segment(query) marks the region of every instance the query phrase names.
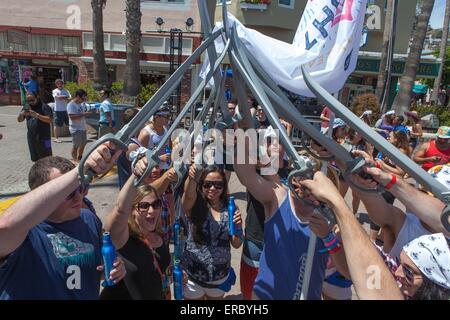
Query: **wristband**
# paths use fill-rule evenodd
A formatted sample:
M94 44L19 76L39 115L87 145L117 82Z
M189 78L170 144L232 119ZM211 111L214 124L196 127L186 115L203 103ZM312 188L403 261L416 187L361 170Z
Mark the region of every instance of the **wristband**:
M396 175L392 174L391 176L391 180L385 187L385 189L389 190L394 186L397 181L397 179Z
M381 166L382 165L378 162L380 161L375 161L375 167L379 169L382 169Z
M338 245L334 248L328 251L329 254L333 254L338 252L342 247L339 242Z

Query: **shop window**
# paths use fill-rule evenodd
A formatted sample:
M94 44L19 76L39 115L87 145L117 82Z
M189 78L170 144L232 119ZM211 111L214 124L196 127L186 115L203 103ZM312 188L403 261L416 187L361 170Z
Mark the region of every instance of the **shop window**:
M126 52L126 39L125 35L110 34L110 38L111 50L114 51Z
M295 7L295 0L278 0L278 4L280 7L284 7L292 9Z
M192 54L192 39L190 38L186 38L182 40L182 54L184 55L188 55ZM170 54L170 38L165 38L165 49L164 53L169 54ZM175 47L177 44L177 39L175 39Z
M145 53L155 53L160 54L164 53L164 38L158 37L142 37L141 44L141 50Z

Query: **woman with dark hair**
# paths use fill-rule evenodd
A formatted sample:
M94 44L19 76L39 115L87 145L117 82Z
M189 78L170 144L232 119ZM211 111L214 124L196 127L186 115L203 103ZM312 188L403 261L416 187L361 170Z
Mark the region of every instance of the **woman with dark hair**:
M224 171L217 166L213 165L204 169L198 181L195 180L196 172L195 165L191 165L182 198L183 209L188 219L188 236L182 258L183 269L187 274L189 280L183 289L184 299L221 299L227 290L229 291L235 277L231 264L230 243L234 248L238 248L243 244L237 235L229 236L228 217L227 209L228 199L227 181ZM242 222L240 213L238 209L234 213L234 221L238 235L242 231Z
M404 154L410 158L412 153L412 149L409 143L407 134L402 129L397 131L393 131L389 133L388 140L392 144L396 147ZM403 177L406 174L403 170L387 157L384 157L378 161L377 161L382 169L386 171Z
M422 137L423 133L422 125L420 123L420 119L418 113L415 111L409 111L404 113L407 116L408 120L407 124L411 127L411 129L409 133L410 134L410 138L409 142L412 148L415 149L415 148L419 143L419 139Z
M395 276L401 285L400 289L406 299L421 300L450 300L450 251L447 241L442 233L435 233L437 234L424 235L411 241L405 246L401 252L398 267L395 266L390 270L395 271Z

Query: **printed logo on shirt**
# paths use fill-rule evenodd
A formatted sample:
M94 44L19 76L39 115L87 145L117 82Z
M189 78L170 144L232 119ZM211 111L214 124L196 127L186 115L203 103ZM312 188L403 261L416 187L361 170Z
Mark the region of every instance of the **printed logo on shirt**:
M300 258L299 261L300 268L299 272L299 276L297 282L294 295L292 299L293 300L300 300L301 296L303 283L304 279L304 275L306 267L306 253L303 253Z
M47 236L51 242L53 247L53 251L55 255L61 264L65 267L69 266L74 265L82 267L95 267L95 261L94 246L89 243L84 243L65 234L61 232L53 234L48 234Z

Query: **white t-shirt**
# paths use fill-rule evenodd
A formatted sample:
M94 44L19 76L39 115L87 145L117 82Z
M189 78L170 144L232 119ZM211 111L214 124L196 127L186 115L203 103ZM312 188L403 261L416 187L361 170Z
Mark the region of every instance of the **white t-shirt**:
M85 118L84 116L79 119L75 120L72 120L69 116L69 131L72 133L76 131L85 131L86 129L86 123ZM68 103L67 107L67 111L68 115L84 115L84 108L82 104L78 104L73 101L73 100Z
M52 92L53 97L55 101L55 106L54 111L66 111L67 109L67 100L61 99L57 99L57 97L61 97L62 96L66 97L70 99L72 97L71 96L68 90L64 89L65 88L61 89L55 88Z
M423 227L421 222L419 218L412 214L406 213L405 220L393 246L389 254L390 256L399 258L403 247L411 241L423 235L430 234L430 232Z
M167 128L165 126L164 128L164 132L162 135L158 135L153 129L148 126L144 127L144 128L149 134L148 149L152 149L157 147L160 142L167 132ZM159 165L161 170L162 169L164 170L169 168L169 163L160 161ZM164 155L165 153L165 148L162 148L159 154L160 155Z

